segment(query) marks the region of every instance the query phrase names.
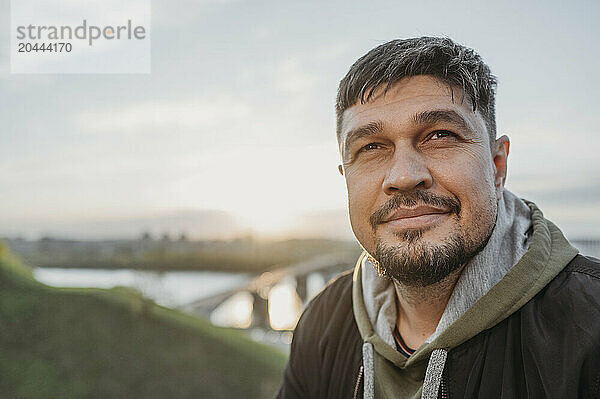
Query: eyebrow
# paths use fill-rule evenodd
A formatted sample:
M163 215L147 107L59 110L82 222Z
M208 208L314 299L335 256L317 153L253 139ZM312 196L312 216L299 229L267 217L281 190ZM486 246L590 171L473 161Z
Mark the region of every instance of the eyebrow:
M413 116L413 121L418 125L434 125L441 122L444 122L453 124L460 128L469 132L473 132L472 128L469 124L460 114L453 110L447 110L443 109L441 110L437 110L425 111L418 113Z

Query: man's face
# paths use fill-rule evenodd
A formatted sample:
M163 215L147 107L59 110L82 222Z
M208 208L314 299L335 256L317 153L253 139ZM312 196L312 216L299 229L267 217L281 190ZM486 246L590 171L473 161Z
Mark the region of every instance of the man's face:
M401 79L384 94L382 89L376 90L374 98L364 104L357 103L344 112L341 129L340 146L348 193L350 219L353 230L361 245L382 264L390 276L408 285L429 285L442 280L470 259L485 246L493 229L497 213L497 200L501 197L506 169L506 150L508 140L504 135L491 145L484 119L478 111L473 112L471 103L463 97L461 89L454 88L454 102L449 86L428 75Z

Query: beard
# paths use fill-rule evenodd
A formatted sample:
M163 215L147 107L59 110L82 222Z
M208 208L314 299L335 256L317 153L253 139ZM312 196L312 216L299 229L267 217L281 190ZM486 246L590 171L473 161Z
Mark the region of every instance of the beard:
M394 234L400 239L402 243L391 246L380 241L376 242L376 248L373 257L379 264L378 269L381 274L398 282L403 285L413 287L426 287L442 281L459 269L485 248L494 230L497 215L497 208L485 210L475 222L479 226L488 224L487 229L472 237L467 236L458 229L438 244L430 244L422 240L423 234L430 228L404 230ZM437 196L426 192L411 197L394 197L388 204L372 217L372 225L376 226L378 222L385 214L399 206L413 206L419 203L434 205L447 205L456 220L460 223L460 204L457 199Z

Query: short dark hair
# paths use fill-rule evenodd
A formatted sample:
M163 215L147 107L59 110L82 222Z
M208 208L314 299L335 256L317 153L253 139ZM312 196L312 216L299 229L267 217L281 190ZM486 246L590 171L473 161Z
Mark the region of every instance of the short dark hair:
M339 84L336 103L337 127L337 136L339 141L341 133L342 116L345 110L352 106L360 99L361 104L369 101L378 87L385 84L384 92L387 92L392 85L405 77L421 75L430 75L448 84L450 88L459 87L471 101L474 113L478 108L484 118L491 142L495 141L496 133L495 108L495 95L497 80L483 60L474 50L458 44L446 37L420 37L414 38L393 40L374 48L355 62Z

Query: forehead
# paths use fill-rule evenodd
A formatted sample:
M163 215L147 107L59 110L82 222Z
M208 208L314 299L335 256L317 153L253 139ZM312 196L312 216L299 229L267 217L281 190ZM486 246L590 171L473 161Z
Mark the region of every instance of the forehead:
M386 127L397 129L405 128L406 124L414 121L414 116L421 112L433 110L451 110L457 113L479 132L485 133L485 123L479 111L474 112L469 98L463 95L463 91L456 87L451 88L448 84L430 76L420 75L402 79L394 84L385 92L383 87L376 89L372 98L363 104L358 101L352 106L345 110L342 117L340 133L340 143L344 143L348 132L370 123L380 122Z

